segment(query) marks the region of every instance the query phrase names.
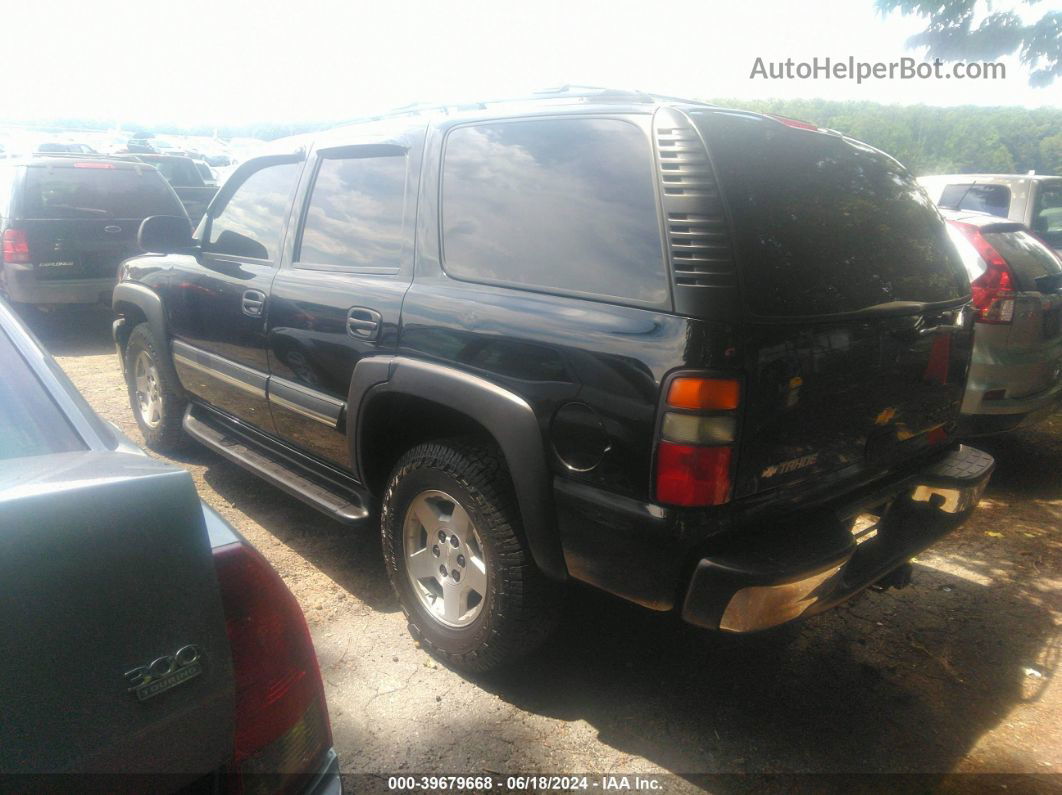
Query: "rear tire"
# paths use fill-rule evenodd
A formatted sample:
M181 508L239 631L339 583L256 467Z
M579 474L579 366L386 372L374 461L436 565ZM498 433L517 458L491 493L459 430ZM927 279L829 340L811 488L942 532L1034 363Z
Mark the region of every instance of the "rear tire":
M186 441L182 425L183 416L187 403L171 361L161 353L162 346L148 323L141 323L132 330L126 347L123 366L130 404L134 417L148 447L163 454L178 452Z
M410 632L427 651L446 663L469 672L485 672L522 657L541 645L555 626L560 610L562 586L547 579L536 566L528 549L504 459L494 447L467 439L427 442L408 451L397 463L386 488L381 513L382 542L388 573L408 621Z

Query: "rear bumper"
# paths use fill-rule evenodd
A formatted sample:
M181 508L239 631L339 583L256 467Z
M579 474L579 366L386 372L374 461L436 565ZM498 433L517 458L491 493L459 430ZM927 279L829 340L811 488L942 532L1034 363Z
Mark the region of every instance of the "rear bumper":
M1058 410L1062 409L1062 379L1053 386L1037 394L1027 397L986 401L982 397L974 404L970 404L969 398L964 399L963 413L960 418L959 431L960 435L969 436L1001 432L1034 425L1047 419ZM967 411L968 403L972 407Z
M961 445L922 464L915 464L883 481L873 481L841 491L837 498L803 505L766 501L760 511L736 504L715 509L677 511L624 498L581 484L556 478L553 490L566 563L571 576L654 610L680 609L684 619L700 626L731 631L752 631L825 610L888 575L935 541L960 526L975 506L995 464L989 455ZM857 543L851 528L857 515L872 511L880 515L876 537Z
M891 493L873 495L873 500L842 506L818 517L794 516L792 523L762 529L738 538L697 562L682 608L682 618L695 625L732 632L753 632L819 613L844 601L889 574L943 536L958 528L975 508L995 465L990 455L962 445L943 460L901 481ZM856 516L875 506L881 511L874 535L859 543L850 528Z
M962 403L962 423L966 432L992 432L1034 423L1047 417L1062 405L1062 339L1051 347L1043 350L1015 351L1005 347L1005 342L993 346L980 342L976 347ZM992 393L1021 396L986 399Z
M104 303L110 306L112 293L116 282L116 278L74 279L68 280L38 280L32 265L6 264L4 268L4 287L10 300L15 302L38 305L61 304L89 304Z

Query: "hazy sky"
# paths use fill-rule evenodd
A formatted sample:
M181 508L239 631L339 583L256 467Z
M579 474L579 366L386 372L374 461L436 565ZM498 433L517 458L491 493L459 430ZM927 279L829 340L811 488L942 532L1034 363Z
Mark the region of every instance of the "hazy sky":
M24 2L7 4L3 17L4 118L80 116L114 120L195 124L335 119L410 103L504 96L568 82L631 88L698 97L815 97L909 103L1056 106L1062 104L1062 85L1029 89L1025 71L1010 61L1006 80L872 80L861 84L833 79L773 81L749 79L756 56L771 60L824 58L887 61L922 54L904 47L905 39L922 28L917 17L879 17L871 0L644 0L512 2L505 0L403 0L384 2L298 0L131 2L92 0L85 2ZM1043 0L1036 12L1062 6L1062 0Z

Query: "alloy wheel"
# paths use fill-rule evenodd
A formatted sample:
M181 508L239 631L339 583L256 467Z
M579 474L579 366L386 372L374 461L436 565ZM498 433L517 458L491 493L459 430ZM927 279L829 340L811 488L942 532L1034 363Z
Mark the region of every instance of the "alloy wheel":
M134 363L134 380L136 404L142 421L150 428L157 428L162 419L162 396L157 367L151 356L145 351L140 351Z
M440 490L425 490L416 495L410 503L403 522L404 559L406 572L417 599L430 617L446 627L461 628L473 623L482 611L487 593L487 566L481 539L468 513L454 497Z

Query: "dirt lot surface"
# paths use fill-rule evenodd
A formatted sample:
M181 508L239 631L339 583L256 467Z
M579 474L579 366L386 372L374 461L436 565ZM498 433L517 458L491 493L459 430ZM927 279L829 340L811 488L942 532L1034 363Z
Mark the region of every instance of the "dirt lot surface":
M727 777L703 779L699 773L1011 773L1010 792L1062 787L1062 687L1058 678L1062 606L1062 415L1047 426L977 443L996 457L999 466L980 508L964 528L917 559L913 585L901 591L875 592L807 622L795 639L721 639L589 590L573 587L567 618L549 647L514 670L473 680L446 669L413 644L387 580L376 531L350 532L204 449L176 461L193 473L201 495L268 556L300 601L310 623L326 685L336 745L344 771L370 775L361 782L382 784L388 774L567 773L673 773L669 788L733 789ZM139 442L109 335L110 316L102 311L35 318L32 326L97 411ZM937 782L950 789L978 779L961 777Z

